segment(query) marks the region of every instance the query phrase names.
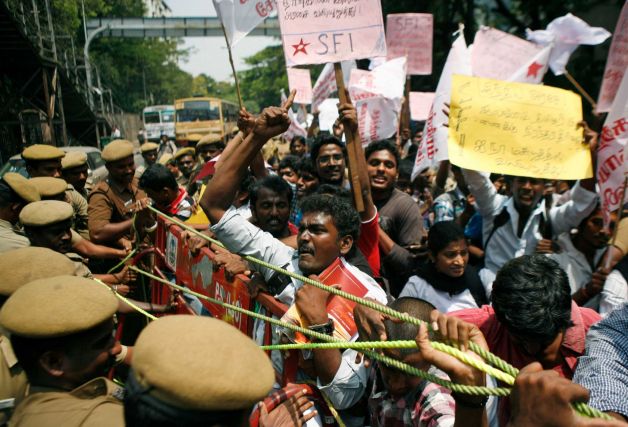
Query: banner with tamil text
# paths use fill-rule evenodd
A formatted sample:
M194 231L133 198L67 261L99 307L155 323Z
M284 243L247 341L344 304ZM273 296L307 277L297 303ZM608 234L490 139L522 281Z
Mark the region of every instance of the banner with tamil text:
M380 0L355 0L339 2L316 0L311 1L301 0L278 0L277 5L285 58L288 67L309 64L318 64L379 56L386 56L386 42Z
M583 144L583 130L576 125L582 120L582 109L580 96L570 91L544 86L454 75L452 82L452 87L448 142L449 158L452 163L464 168L513 175L539 178L572 180L591 177L593 173L589 147Z
M432 71L433 16L432 14L409 13L402 14L388 14L386 28L387 54L388 60L400 57L407 57L408 63L408 67L407 71L409 75L429 75Z
M620 206L625 177L628 176L628 165L625 154L625 149L628 142L628 73L624 73L622 81L610 111L603 127L597 153L597 180L600 187L602 207L606 224L610 219L610 213Z

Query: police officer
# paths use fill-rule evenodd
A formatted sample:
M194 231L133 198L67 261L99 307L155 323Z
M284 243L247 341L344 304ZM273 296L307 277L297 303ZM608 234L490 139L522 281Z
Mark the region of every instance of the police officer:
M91 189L88 184L89 176L89 167L87 161L87 154L81 151L72 151L67 153L65 157L62 158L61 165L62 163L61 177L70 185L87 201L87 197Z
M113 337L114 325L113 316L118 306L117 298L106 288L88 279L71 276L58 276L32 281L15 291L0 310L0 325L10 333L14 351L31 384L29 394L17 408L11 420L13 426L28 427L101 425L106 426L123 426L122 388L102 377L113 364L121 350L121 346Z
M187 187L194 172L196 167L196 153L194 148L190 147L180 149L174 156L174 159L181 174L177 179L177 183L183 188L187 188Z
M33 247L25 247L0 254L0 307L10 295L23 285L34 280L62 275L74 275L74 264L64 256L49 249ZM14 353L9 338L0 332L0 401L5 401L3 407L13 408L26 396L28 381L25 374ZM8 410L0 412L0 424L6 422ZM11 406L11 399L15 400Z
M127 391L125 398L125 418L127 426L173 425L202 426L218 425L227 426L247 426L246 418L255 403L264 398L271 390L274 380L274 371L268 358L251 339L232 326L222 321L208 317L179 315L163 317L151 323L141 332L134 349L132 368L126 383ZM185 330L185 339L181 340L181 332Z
M141 145L140 150L144 163L144 165L139 166L136 170L135 176L138 180L146 169L153 164L157 163L157 152L159 148L158 144L150 142Z
M29 246L30 242L24 235L15 228L18 223L20 213L24 206L28 203L41 200L36 187L20 174L8 172L0 180L0 253L17 248Z
M57 178L61 177L62 165L62 159L66 156L65 152L54 146L42 144L36 144L26 148L21 154L26 163L27 171L31 178L42 177L50 177ZM85 237L89 237L86 230L88 218L88 206L83 196L70 185L67 185L66 194L66 199L72 206L74 210L79 229L85 232L78 231Z
M77 203L72 203L70 199L72 193L68 193L68 185L62 178L42 177L36 177L29 180L37 189L42 200L57 200L69 202L73 209L73 222L72 227L82 238L89 239L87 206L87 201L81 196L78 197ZM77 211L77 205L79 208Z
M117 246L130 249L132 237L132 215L140 206L138 202L147 198L146 194L138 188L137 182L134 178L135 166L133 158L133 146L131 142L124 140L115 140L108 144L102 152L102 157L105 161L109 175L108 179L97 184L89 197L89 232L92 242L113 246Z

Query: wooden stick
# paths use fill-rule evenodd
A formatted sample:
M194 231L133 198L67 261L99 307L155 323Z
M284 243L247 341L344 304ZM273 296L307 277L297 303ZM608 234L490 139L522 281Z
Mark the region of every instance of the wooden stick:
M361 213L365 208L362 196L362 189L359 178L357 168L357 157L355 139L352 129L345 127L344 131L346 139L346 144L349 170L356 210ZM342 68L340 63L337 61L334 65L338 93L341 105L342 104L351 102L346 95Z
M573 77L569 72L565 69L564 73L567 78L574 86L587 101L591 104L594 109L597 107L596 103L593 99L584 89Z
M221 18L219 19L227 47L229 60L232 70L233 75L235 82L237 95L240 109L244 108L243 102L240 89L239 80L236 71L233 59L231 47L226 32L224 25Z

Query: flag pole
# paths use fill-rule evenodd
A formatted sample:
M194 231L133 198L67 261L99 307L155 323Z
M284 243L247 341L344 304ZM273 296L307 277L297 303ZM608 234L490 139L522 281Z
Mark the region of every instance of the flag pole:
M219 17L219 21L220 21L223 34L225 39L228 52L229 61L231 66L233 76L235 81L236 91L238 99L240 109L244 109L244 106L241 94L239 82L236 71L233 59L231 46L226 33L225 27L222 21L222 17Z
M597 105L595 101L593 99L566 69L565 68L564 73L566 77L587 101L591 104L594 109L596 109Z
M356 210L361 213L365 210L364 202L362 196L362 188L359 180L356 143L355 140L355 136L352 129L344 126L344 131L347 143L346 145L351 183L355 204ZM340 104L351 103L346 94L343 73L340 62L334 63L335 75Z

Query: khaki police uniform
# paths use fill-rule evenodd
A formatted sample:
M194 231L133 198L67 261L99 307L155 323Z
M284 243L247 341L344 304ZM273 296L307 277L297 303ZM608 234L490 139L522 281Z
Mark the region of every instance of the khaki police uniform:
M111 223L117 223L125 221L132 218L133 214L130 210L137 201L148 196L138 188L137 180L135 178L132 183L127 186L120 185L110 178L105 181L100 182L92 191L88 198L89 230L91 234ZM129 141L121 140L115 140L108 144L102 152L102 157L107 163L114 162L133 156L133 145ZM124 237L131 240L132 236L130 230Z
M54 389L39 387L32 387L29 395L16 410L10 421L9 426L31 427L56 426L71 427L75 426L88 427L109 427L124 426L124 420L122 400L123 396L123 389L105 378L97 378L84 384L70 392Z
M17 231L11 223L5 220L0 219L0 253L24 247L30 246L30 242L28 238L22 234Z
M74 188L71 184L67 184L67 188L65 192L66 200L72 205L74 212L74 229L84 238L89 240L89 235L88 222L89 218L88 211L88 203L86 198Z
M113 318L119 302L107 288L88 279L70 276L57 276L32 281L18 288L5 303L0 311L0 323L11 335L36 340L47 340L57 337L71 336L88 331ZM95 378L69 392L58 388L44 387L39 384L32 384L28 396L16 409L10 421L10 426L64 427L85 426L110 426L115 427L124 425L122 399L122 390L114 384L103 378Z
M74 270L73 264L62 255L47 248L27 247L0 254L0 295L8 297L20 287L33 280L60 275L71 274ZM6 332L0 328L0 400L14 399L14 405L18 404L25 398L28 388L28 379L16 357ZM7 412L0 412L0 425L5 423L8 418ZM33 260L38 260L34 264Z

